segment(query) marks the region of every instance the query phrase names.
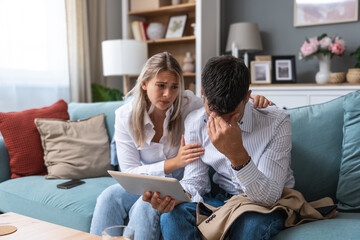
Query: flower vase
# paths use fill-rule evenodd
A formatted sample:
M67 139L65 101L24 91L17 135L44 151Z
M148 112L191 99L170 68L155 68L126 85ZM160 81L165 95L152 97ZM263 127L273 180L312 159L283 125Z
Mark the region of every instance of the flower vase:
M316 83L321 84L327 83L331 72L330 70L331 66L331 59L330 55L328 55L318 54L317 57L318 57L319 67L319 72L317 72L315 77Z

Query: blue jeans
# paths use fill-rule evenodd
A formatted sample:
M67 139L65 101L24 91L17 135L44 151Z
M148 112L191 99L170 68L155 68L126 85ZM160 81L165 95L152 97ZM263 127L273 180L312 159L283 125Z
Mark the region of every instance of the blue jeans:
M117 225L127 225L135 229L135 240L151 239L158 240L160 237L160 213L156 210L152 208L151 204L144 202L140 196L131 194L127 192L118 184L114 184L103 191L97 199L97 202L95 208L90 230L90 233L101 236L103 230L107 227ZM130 221L126 224L127 217Z
M254 212L248 212L241 215L232 225L227 233L230 239L246 239L250 240L255 239L270 239L278 233L284 228L285 215L281 211L276 211L269 214L262 214ZM178 240L185 239L200 239L201 234L196 225L196 207L197 203L182 203L175 207L173 211L161 215L161 229L164 239ZM218 194L215 198L209 197L204 197L204 202L216 207L222 206L227 199L223 194Z

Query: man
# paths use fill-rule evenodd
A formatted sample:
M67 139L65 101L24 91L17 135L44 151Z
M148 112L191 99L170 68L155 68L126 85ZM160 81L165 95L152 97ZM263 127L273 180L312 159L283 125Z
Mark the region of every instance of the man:
M291 137L291 127L289 115L284 111L274 107L259 110L252 107L252 102L248 100L250 95L249 86L250 82L249 71L242 61L231 56L223 56L210 59L204 68L202 75L202 87L201 91L204 102L204 107L189 114L185 122L185 140L186 144L194 142L201 143L205 150L200 160L187 165L181 183L192 199L191 203L177 203L168 196L160 200L158 193L145 193L143 199L151 203L154 208L161 212L167 213L161 215L161 226L164 239L200 239L200 233L196 226L196 202L203 201L215 207L221 206L233 195L244 193L254 202L270 205L276 202L281 196L284 187L292 188L294 184L294 179L290 165ZM268 214L249 212L242 214L232 225L227 233L230 239L269 239L283 229L286 215L278 211ZM208 172L210 166L216 171L212 179L222 189L215 198L210 195L211 187Z

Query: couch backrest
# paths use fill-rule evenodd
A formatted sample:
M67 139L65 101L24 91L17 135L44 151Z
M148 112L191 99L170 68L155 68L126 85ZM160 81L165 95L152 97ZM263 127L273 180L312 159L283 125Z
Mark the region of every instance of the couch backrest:
M336 203L336 192L342 153L343 128L344 116L343 103L344 97L341 97L325 103L296 108L287 110L290 114L292 127L292 161L291 166L294 172L295 180L295 189L300 190L309 202L323 197L330 196Z
M70 116L70 120L79 120L89 118L89 117L103 113L106 115L106 126L109 137L110 142L114 134L115 110L125 103L122 101L111 101L109 102L87 103L77 103L71 102L73 103L68 104L68 111ZM5 145L3 138L0 133L0 183L10 178L11 174L10 169L10 160L8 152Z
M122 101L110 101L108 102L86 103L77 103L73 102L69 104L68 105L68 111L70 116L70 120L77 120L89 118L89 117L103 113L106 115L106 126L108 133L110 142L114 134L115 114L115 110L117 109L125 103Z

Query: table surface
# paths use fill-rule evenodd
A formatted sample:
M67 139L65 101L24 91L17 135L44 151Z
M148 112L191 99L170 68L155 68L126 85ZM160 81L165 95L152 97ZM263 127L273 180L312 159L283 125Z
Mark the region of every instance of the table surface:
M66 240L70 239L83 240L101 240L101 237L77 230L62 226L40 220L32 218L11 212L0 215L0 226L5 225L11 225L17 227L17 231L11 234L0 237L0 239L15 240L21 240L25 239L30 240L50 240Z

